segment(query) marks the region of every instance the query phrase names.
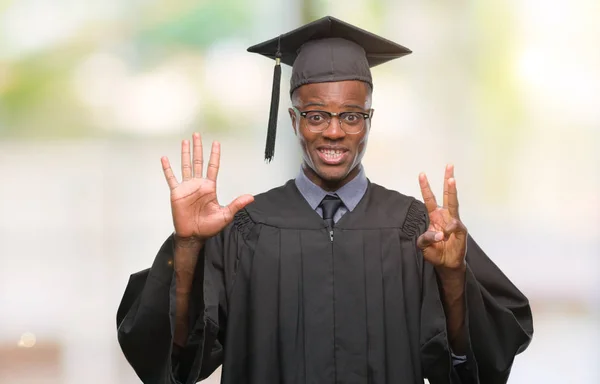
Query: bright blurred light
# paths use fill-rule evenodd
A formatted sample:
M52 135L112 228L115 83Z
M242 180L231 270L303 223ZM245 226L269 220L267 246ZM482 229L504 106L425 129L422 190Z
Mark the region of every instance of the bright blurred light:
M247 47L236 41L216 43L205 52L204 83L206 90L225 111L231 111L223 116L238 121L247 121L257 116L263 118L268 112L272 79L272 72L275 61L247 52ZM281 86L281 101L285 101L287 85L289 79L282 75ZM245 116L241 120L240 116Z
M17 345L22 348L32 348L36 343L36 337L33 333L27 332L23 334L22 334L20 339Z
M553 106L560 110L559 116L551 115L555 117L559 117L561 121L568 121L572 124L593 124L600 119L600 110L597 106L597 97L600 93L600 79L595 68L588 62L575 60L570 56L561 56L556 54L556 47L541 48L536 43L537 49L529 48L522 52L518 59L517 68L520 81L525 92L530 94L532 100L546 108Z
M110 107L115 102L115 93L127 80L128 73L125 62L119 58L105 53L96 53L91 55L86 59L82 63L75 71L74 82L73 84L77 95L85 104L94 109Z
M88 106L95 118L96 124L107 129L150 134L176 132L188 125L199 113L201 105L200 94L195 83L189 75L188 64L174 60L150 72L139 74L131 74L122 60L117 57L101 53L97 53L85 60L75 73L73 84L76 93L82 102Z
M106 19L116 16L120 8L124 7L123 2L116 0L81 2L66 0L55 0L51 1L39 0L20 0L18 1L9 1L7 5L1 4L7 8L0 10L0 57L17 57L45 49L69 40L79 33L92 21Z
M420 119L422 111L420 108L421 104L415 103L413 89L398 80L392 81L374 76L373 81L374 84L372 106L375 111L373 117L373 128L377 134L384 133L394 136L395 135L409 134L417 132L421 134L427 134L430 127L426 126Z
M590 35L596 33L597 14L600 10L598 3L590 0L581 0L577 3L561 2L548 2L540 0L531 0L518 3L524 10L518 14L522 17L519 36L520 52L516 56L516 71L522 90L535 105L540 114L569 125L582 124L596 126L600 118L600 109L597 100L600 93L600 75L597 69L600 65L600 50L595 46L590 46ZM574 20L578 22L565 22Z
M8 8L4 11L0 20L0 27L7 40L7 46L11 48L13 54L18 55L46 48L70 37L75 29L79 27L84 20L84 14L77 12L77 7L61 7L52 2L40 0L21 0L12 2ZM7 53L6 49L2 50Z
M175 68L163 68L152 72L134 77L123 85L122 93L115 95L115 102L113 106L116 120L116 126L127 131L145 133L165 133L180 130L191 122L199 111L200 103L200 97L193 83L182 73Z

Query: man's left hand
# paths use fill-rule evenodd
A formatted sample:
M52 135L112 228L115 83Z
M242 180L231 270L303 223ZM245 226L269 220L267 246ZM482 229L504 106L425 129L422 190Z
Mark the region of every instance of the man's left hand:
M434 266L438 272L461 272L465 270L466 242L468 233L466 226L459 219L457 191L453 165L447 165L445 171L443 205L439 207L429 184L427 177L423 172L419 176L419 181L422 194L429 217L430 224L426 232L417 238L417 245L422 251L424 258Z

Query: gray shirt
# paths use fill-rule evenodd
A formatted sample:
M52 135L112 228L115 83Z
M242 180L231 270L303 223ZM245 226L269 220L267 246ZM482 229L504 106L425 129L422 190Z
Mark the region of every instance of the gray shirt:
M319 206L324 197L329 194L331 195L335 194L341 199L342 204L334 216L334 222L338 222L345 213L349 211L353 211L363 197L367 189L368 183L363 167L359 165L360 169L359 173L350 181L335 192L327 192L315 184L307 177L302 169L295 180L295 184L300 192L311 207L314 210L322 217L322 210Z

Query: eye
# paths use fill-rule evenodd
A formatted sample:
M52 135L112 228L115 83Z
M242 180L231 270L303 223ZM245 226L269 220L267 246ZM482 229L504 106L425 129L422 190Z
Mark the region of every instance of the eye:
M306 114L306 118L310 124L320 124L326 121L327 120L325 116L324 116L322 112L314 111L313 112L309 112Z
M351 124L355 124L361 121L363 117L361 114L357 113L347 113L343 115L343 121L346 123Z

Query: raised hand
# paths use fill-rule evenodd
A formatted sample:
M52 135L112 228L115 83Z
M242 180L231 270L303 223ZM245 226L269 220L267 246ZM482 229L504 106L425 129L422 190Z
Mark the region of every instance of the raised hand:
M454 169L453 165L447 165L445 171L443 205L439 207L429 184L427 177L423 173L419 175L420 188L429 217L429 228L417 240L417 246L422 250L424 258L436 267L451 270L461 270L465 265L467 229L459 218L456 182L454 178Z
M203 241L217 234L232 221L235 214L255 199L250 195L242 195L226 206L221 206L217 199L216 184L220 163L220 145L217 141L212 144L212 148L205 178L203 176L203 151L201 138L198 133L193 133L193 159L190 153L190 144L187 139L182 142L181 152L182 182L178 182L172 170L167 157L162 157L161 161L165 177L171 191L170 197L173 221L175 229L175 235L180 239L195 239Z

